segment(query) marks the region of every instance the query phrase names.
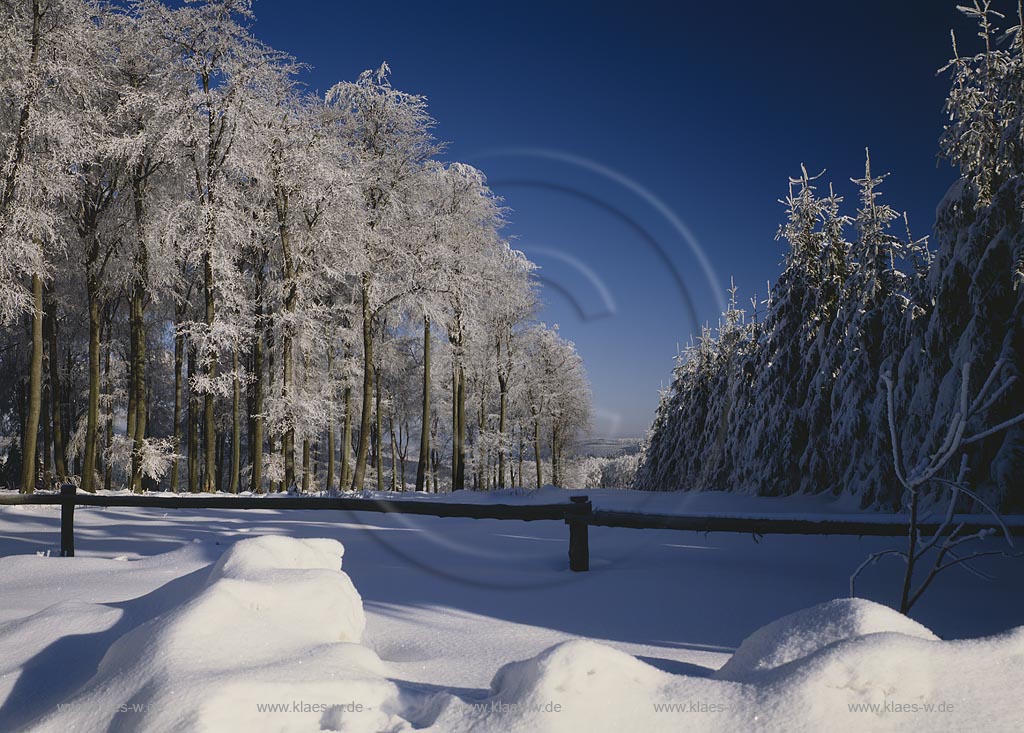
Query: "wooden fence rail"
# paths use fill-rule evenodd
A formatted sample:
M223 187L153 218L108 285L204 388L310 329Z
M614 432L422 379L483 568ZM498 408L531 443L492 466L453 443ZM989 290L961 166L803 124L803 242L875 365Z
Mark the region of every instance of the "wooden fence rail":
M792 516L769 518L714 516L660 515L615 511L597 510L588 523L592 526L599 526L644 529L664 529L706 532L722 532L758 535L780 534L787 535L836 535L898 537L906 537L909 530L907 522L896 520L858 520L803 518ZM991 527L1002 532L994 523L965 522L958 535L966 536ZM939 523L926 522L917 524L923 535L933 534L940 529ZM1024 525L1013 524L1006 526L1011 535L1024 537Z
M595 511L587 495L571 496L568 504L525 505L448 503L429 501L336 497L225 496L197 494L171 496L79 494L73 485L65 485L58 494L0 494L0 505L61 505L61 556L74 557L74 515L76 506L183 509L242 509L361 511L461 518L531 521L542 520L563 520L569 527L569 564L572 571L589 571L589 526L739 533L757 535L784 534L906 537L909 525L899 521L823 520L797 517L763 518L664 515L602 510ZM992 525L986 524L966 524L960 533L967 535ZM937 532L938 524L925 523L918 526L925 535ZM1024 536L1024 525L1014 524L1007 528L1013 535Z

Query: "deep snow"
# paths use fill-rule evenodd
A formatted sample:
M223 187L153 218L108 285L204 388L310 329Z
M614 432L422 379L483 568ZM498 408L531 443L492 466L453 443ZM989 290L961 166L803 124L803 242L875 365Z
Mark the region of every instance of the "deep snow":
M993 641L941 642L932 637L973 637L1005 631L1021 623L1021 560L994 559L985 566L999 577L993 584L953 570L925 597L914 622L875 604L842 602L776 621L779 617L845 595L848 576L868 552L892 545L893 540L832 537L751 537L662 531L591 528L592 572L574 575L566 569L566 528L560 522L518 522L319 512L80 509L76 517L79 558L69 559L32 555L57 548L57 507L5 507L0 516L0 729L87 730L286 729L401 730L410 725L438 730L648 730L759 728L773 730L823 727L1012 730L1024 714L1019 698L1024 649L1020 630ZM861 584L868 596L892 602L896 565L871 568ZM366 710L260 713L255 704L362 702ZM954 705L954 712L848 712L847 705L879 702ZM261 538L248 550L234 542L257 533L340 540L346 548L343 574L338 542ZM764 511L738 499L730 508L739 513ZM656 713L654 703L690 705ZM808 511L791 503L781 511Z

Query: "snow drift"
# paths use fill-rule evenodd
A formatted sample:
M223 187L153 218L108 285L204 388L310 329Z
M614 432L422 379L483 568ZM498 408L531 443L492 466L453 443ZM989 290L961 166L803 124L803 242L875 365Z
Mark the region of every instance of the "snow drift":
M668 674L619 651L587 640L562 643L531 659L504 666L493 679L490 699L480 704L452 699L435 722L434 731L643 731L828 730L1018 730L1024 711L1017 692L1024 680L1024 627L984 640L940 641L926 628L884 606L857 599L840 599L792 614L753 633L718 674L707 677Z
M839 599L791 614L754 631L719 670L696 668L692 674L672 674L596 641L576 640L560 643L531 658L502 666L484 693L430 689L401 680L389 663L361 643L365 622L361 598L341 566L344 549L336 540L269 537L246 539L232 546L171 609L120 636L109 648L91 679L27 729L38 731L391 731L427 730L442 733L612 731L855 730L1016 730L1024 714L1018 691L1024 683L1024 626L984 640L944 641L923 626L883 606L860 599ZM69 606L63 604L6 626L11 636L0 640L0 650L41 624L53 624ZM81 630L108 628L117 618L97 607L81 615Z
M374 712L359 717L369 731L390 724L381 704L395 695L396 687L386 680L382 663L372 651L358 644L366 624L360 596L345 573L339 572L344 548L337 541L266 536L244 540L232 546L212 568L206 584L196 595L168 613L130 631L111 646L93 678L77 694L31 728L42 731L145 730L163 731L286 730L346 730L344 702L357 701ZM279 703L280 709L270 713L257 707Z
M719 679L741 680L754 673L774 669L788 663L805 657L835 642L875 633L891 632L929 640L938 639L930 630L891 608L861 599L839 599L793 613L766 625L747 638L716 675Z

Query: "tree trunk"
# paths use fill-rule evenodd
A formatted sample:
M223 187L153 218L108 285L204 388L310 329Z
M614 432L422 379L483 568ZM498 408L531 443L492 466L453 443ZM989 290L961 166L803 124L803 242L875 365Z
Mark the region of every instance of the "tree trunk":
M51 388L44 377L42 384L40 423L42 431L42 458L41 462L42 470L42 486L49 489L52 485L51 460L52 462L51 423L49 417L51 413ZM43 358L43 375L47 372L47 359ZM46 330L45 322L46 320L44 308L43 327L44 334ZM45 335L43 341L45 350L46 339Z
M213 393L208 390L203 396L203 411L205 472L203 486L204 492L214 492L216 488L216 438L215 401ZM214 285L211 254L208 250L203 257L204 278L205 321L208 331L212 332L215 315ZM217 373L217 357L215 348L209 345L206 357L209 361L206 366L207 376L211 383L215 380ZM214 242L210 241L208 245L212 247Z
M552 423L552 439L551 448L552 470L552 486L561 487L561 471L559 451L559 424L556 418Z
M399 439L400 449L399 456L400 478L400 484L404 492L406 488L406 459L408 451L409 433L409 429L408 422L405 422L404 431L401 425L399 427Z
M477 441L479 445L478 451L477 482L479 488L485 490L490 489L487 482L488 476L489 455L484 443L485 421L485 395L481 384L479 411L478 414L478 436Z
M452 491L465 489L465 437L466 433L465 412L465 381L464 370L461 364L454 355L461 347L460 342L453 342L452 404L453 414L452 447Z
M284 262L283 273L285 291L284 300L285 310L289 317L294 313L297 301L297 285L295 281L295 268L291 256L289 232L287 225L287 196L278 201L279 232ZM282 342L283 374L282 395L289 405L294 378L292 320L286 317L284 326ZM295 484L295 457L294 453L295 433L294 427L290 422L283 436L282 446L285 471L285 482L289 488ZM308 480L304 472L303 487L307 485Z
M350 458L352 435L351 404L352 390L351 386L346 385L344 392L345 413L343 426L341 450L341 475L339 488L344 489L350 487L351 477L351 469Z
M310 486L311 473L310 452L311 444L307 430L303 429L303 435L302 462L302 489L303 493L308 493ZM303 367L304 375L308 375L309 370L308 357L304 351L303 356Z
M241 389L240 380L238 375L239 365L238 349L233 349L233 368L234 372L233 381L232 408L232 435L229 492L236 495L239 491L241 454L241 423L240 419L241 401Z
M59 359L57 312L57 304L51 299L47 319L48 326L49 369L51 400L51 417L54 454L54 467L58 479L64 481L67 475L63 426L62 406L63 392L61 385Z
M226 450L225 441L226 436L222 433L218 433L217 438L215 451L216 461L216 467L215 486L217 492L223 492L223 478L224 474Z
M19 482L23 471L23 457L22 453L25 442L26 408L27 387L26 380L24 378L17 380L18 427L19 425L18 444L18 453L13 457L22 462L13 464L11 469L16 469ZM30 324L26 321L27 330L30 330ZM30 338L30 333L26 336Z
M41 407L43 340L42 334L43 314L42 291L42 279L37 275L33 275L31 281L33 304L31 328L31 350L25 426L25 438L23 447L22 488L25 493L31 493L35 490L38 432Z
M525 447L522 428L518 430L519 439L518 454L518 488L523 489L524 455Z
M289 422L282 437L282 452L284 464L284 479L286 488L290 489L295 483L295 466L294 445L295 433L294 426ZM288 331L290 325L286 323L282 343L283 377L281 395L287 405L290 398L289 394L293 379L293 340Z
M252 399L249 412L249 423L250 427L248 451L251 465L250 490L253 494L262 492L263 470L262 462L264 435L263 400L264 390L264 371L263 367L265 330L263 303L265 279L265 258L256 266L256 279L257 283L255 313L256 326L252 346L252 364L253 380L251 388Z
M179 458L181 443L182 389L183 378L184 336L180 331L181 323L184 316L184 306L176 304L175 309L174 365L174 403L173 414L172 443L175 454L171 468L170 479L170 489L173 493L178 491L179 475Z
M382 405L382 397L379 371L375 369L375 424L376 448L375 452L376 464L376 478L377 490L382 492L384 488L383 461L383 434L382 429L383 425L381 403Z
M396 491L398 486L397 475L397 464L398 456L397 443L394 425L394 415L392 411L388 418L391 446L391 487L392 491Z
M336 444L336 434L334 422L333 409L328 426L326 443L327 461L327 472L324 483L326 490L333 491L336 472L336 458L335 454Z
M261 322L257 329L252 350L252 367L253 371L252 400L250 415L249 456L251 464L250 491L257 493L262 492L262 456L264 437L263 400L263 327Z
M423 377L421 430L416 479L416 491L424 491L426 482L430 449L429 430L430 417L431 377L431 329L429 317L424 317L423 350Z
M506 432L507 410L508 379L506 375L499 375L499 399L498 452L498 465L497 488L505 488L506 482L506 455L505 450Z
M458 396L456 403L456 409L459 419L459 430L456 450L459 456L459 468L454 477L452 486L453 490L466 488L466 372L461 362L457 371L459 385Z
M68 409L64 415L64 420L63 431L65 435L71 436L73 432L72 422L78 413L78 406L75 392L69 387L65 392L68 402ZM67 381L70 385L73 368L73 363L72 348L66 349L66 356L65 373ZM71 474L81 476L81 471L82 457L80 453L76 453L73 464L70 466Z
M134 295L129 300L129 335L128 344L129 348L128 363L128 384L126 422L126 437L133 445L132 453L133 457L132 464L134 463L134 440L137 411L136 397L138 392L136 381L137 374L136 367L136 350L137 344L135 336L134 309ZM131 488L133 464L129 470L128 482ZM107 342L111 338L109 328L107 334Z
M87 293L89 317L88 368L88 398L86 428L81 486L86 492L95 492L95 486L97 439L99 418L100 368L100 333L101 325L98 286L94 281L94 276L90 274L87 278Z
M311 462L311 445L308 437L304 437L303 442L302 458L303 464L302 493L308 493L310 486Z
M335 424L334 395L337 393L332 390L332 398L329 404L328 429L327 432L327 474L324 486L328 492L333 491L334 486L335 468ZM327 351L327 373L329 379L333 378L333 348L329 343Z
M459 425L458 396L459 387L458 372L458 368L454 361L455 358L453 349L453 354L451 390L452 404L452 449L451 472L451 489L455 491L455 481L459 466L459 449L458 445Z
M899 611L904 614L909 613L910 603L910 594L917 556L918 522L918 515L920 499L920 491L913 491L911 501L908 540L907 559L901 591L900 606Z
M272 328L268 330L267 347L267 358L268 362L267 375L267 390L269 394L274 394L275 386L275 367L276 339ZM268 435L267 444L268 455L273 456L276 450L277 436L272 433ZM280 490L280 483L271 479L269 486L270 494Z
M439 491L438 475L440 466L440 455L439 451L432 451L433 458L432 459L432 475L433 493L438 493Z
M540 424L539 420L536 416L534 419L534 434L533 438L536 469L536 487L540 488L542 484L542 469L540 453Z
M111 332L114 315L109 308L104 310L104 318L99 330L102 344L104 362L103 367L103 387L106 399L104 445L108 456L112 454L114 435L114 391L111 374L112 339ZM110 459L102 460L104 477L104 491L110 491L112 487L112 475L113 467ZM97 453L95 460L97 466L101 466L99 446L99 442L97 439ZM101 338L105 330L106 339Z
M133 442L131 488L136 493L142 493L142 457L147 419L147 406L145 372L146 350L146 337L144 315L143 296L144 280L134 286L131 298L131 338L133 342L132 357L132 389L134 393L134 426L129 427L129 436Z
M130 298L130 329L133 348L133 356L131 365L132 389L135 402L135 415L134 432L130 429L128 437L132 440L131 489L139 494L143 489L142 462L147 421L146 354L146 333L144 313L144 298L148 283L148 252L143 231L144 227L144 211L147 161L143 158L136 163L132 184L132 196L137 239L137 247L134 278Z
M373 377L374 373L371 311L369 303L369 274L364 274L362 278L363 385L362 404L360 423L360 431L356 457L356 464L351 489L360 491L363 487L369 444L371 416L373 393Z
M187 436L188 442L188 487L190 493L197 493L201 491L199 463L199 426L200 422L199 405L199 400L194 390L189 389L189 415ZM194 345L190 345L188 356L188 372L190 377L196 373L197 364L196 349Z

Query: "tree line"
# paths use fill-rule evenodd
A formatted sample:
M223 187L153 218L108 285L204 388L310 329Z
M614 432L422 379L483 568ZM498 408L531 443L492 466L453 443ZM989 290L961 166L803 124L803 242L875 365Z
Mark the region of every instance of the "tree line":
M1024 33L1020 19L1003 32L1004 16L987 0L959 8L977 23L983 48L972 56L961 55L954 35L954 57L944 69L953 82L944 108L948 118L939 152L962 174L938 207L932 241L913 239L903 217L880 199L883 177L876 174L867 155L864 176L855 179L860 202L853 216L844 213L844 203L820 177L805 170L790 180L785 222L777 235L787 246L783 271L764 301L753 297L749 310L740 306L735 288L716 331L706 327L679 357L670 391L664 392L634 485L647 490L724 489L771 495L830 492L855 494L863 506L898 507L906 498L897 467L915 471L917 458L941 454L962 435L975 433L962 465L951 465L917 490L933 494L954 481L1003 511L1023 511L1024 425L1012 420L1024 403L1024 106ZM950 432L949 421L959 414L977 420L985 412L993 430L965 424ZM966 394L985 394L995 384L997 397L984 405L960 405Z
M253 36L251 0L198 0L172 8L154 0L111 5L90 0L2 0L0 39L0 444L3 482L29 490L72 478L88 491L116 488L215 491L486 488L561 483L574 440L589 423L589 387L580 357L556 329L535 321L538 303L533 264L501 235L508 213L477 168L445 160L425 98L393 88L387 64L315 96L299 83L304 65Z

